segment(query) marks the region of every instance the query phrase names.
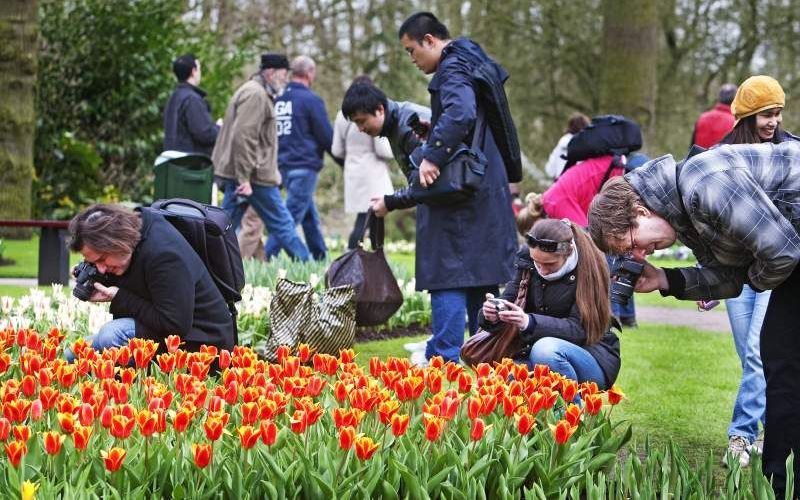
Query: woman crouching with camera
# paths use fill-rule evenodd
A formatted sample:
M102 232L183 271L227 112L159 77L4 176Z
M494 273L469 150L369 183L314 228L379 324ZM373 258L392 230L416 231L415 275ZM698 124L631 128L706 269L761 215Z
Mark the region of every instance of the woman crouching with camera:
M526 236L528 248L522 249L516 256L516 277L506 285L500 300L488 293L479 316L480 325L485 331L498 332L506 322L516 325L525 348L517 357L524 356L529 365L543 364L569 378L582 382L587 381L596 382L601 389L608 389L615 381L620 368L620 350L618 337L608 329L612 320L609 305L609 274L606 260L582 229L566 219L545 219L537 222ZM521 295L520 286L527 287L523 309L513 302Z

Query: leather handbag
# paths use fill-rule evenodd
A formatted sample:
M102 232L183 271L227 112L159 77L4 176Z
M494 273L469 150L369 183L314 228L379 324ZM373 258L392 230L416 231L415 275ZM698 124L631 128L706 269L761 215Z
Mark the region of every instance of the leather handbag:
M483 114L479 113L474 132L472 144L470 148L463 145L456 150L446 164L440 167L440 173L436 180L426 188L421 185L418 165L421 161L419 147L412 155L411 159L413 167L409 173L409 190L413 198L418 202L433 206L450 205L460 203L471 199L480 188L489 162L479 148L483 141L485 133L485 126Z
M525 348L519 334L519 328L515 325L508 323L501 323L501 327L495 332L490 332L481 328L463 344L461 351L461 357L469 366L474 366L480 363L492 363L496 361L500 361L504 358L512 358ZM521 279L515 304L524 309L531 275L531 270L525 270Z
M355 336L355 309L353 300L354 290L348 286L327 289L321 294L317 294L309 283L297 283L284 279L279 279L270 306L270 313L271 334L266 343L263 354L265 358L273 362L277 361L276 352L279 346L286 345L295 350L299 343L308 343L314 352L338 355L340 350L352 347Z
M371 326L383 324L400 308L403 302L403 295L385 257L383 249L384 239L384 219L375 216L370 208L367 215L362 235L369 229L371 251L364 249L363 237L357 248L347 252L332 262L325 276L326 287L336 287L350 284L355 290L355 299L356 309L355 320L357 326Z

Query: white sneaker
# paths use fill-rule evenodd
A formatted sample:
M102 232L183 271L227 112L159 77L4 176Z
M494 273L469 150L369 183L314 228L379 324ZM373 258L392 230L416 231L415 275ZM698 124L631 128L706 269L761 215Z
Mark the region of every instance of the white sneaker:
M410 352L421 351L419 350L425 351L428 341L432 337L428 337L428 338L424 340L419 342L409 343L404 344L404 349Z
M738 459L741 467L748 467L750 459L750 454L751 444L748 439L742 436L731 436L729 439L729 443L726 455L723 458L723 464L727 466L728 464L728 460Z
M763 455L764 436L762 432L757 438L751 447L751 450L756 453L760 455Z
M410 361L412 365L418 366L423 368L428 366L428 360L426 357L424 350L418 350L411 353L410 357Z

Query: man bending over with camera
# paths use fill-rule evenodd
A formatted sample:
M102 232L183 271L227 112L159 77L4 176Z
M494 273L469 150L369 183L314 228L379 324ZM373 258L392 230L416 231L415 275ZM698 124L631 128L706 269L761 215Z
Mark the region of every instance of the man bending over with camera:
M73 294L80 299L95 302L110 302L110 311L115 318L101 327L97 334L87 339L96 350L125 345L135 336L160 342L173 333L181 337L185 350L196 351L202 344L213 345L221 349L232 349L234 342L233 320L224 299L203 262L186 240L163 216L148 210L134 212L122 206L98 204L85 209L70 222L69 231L71 236L70 249L81 253L85 260L75 268L76 286ZM66 355L71 362L73 355L68 351Z
M779 144L725 145L692 157L677 165L670 155L652 161L624 176L610 180L592 202L589 213L589 227L592 238L602 251L628 255L641 262L656 249L668 248L678 239L693 250L700 267L661 269L646 263L635 287L639 293L659 290L662 294L688 300L720 299L738 296L745 282L758 291L773 289L761 332L761 353L766 381L766 416L763 470L779 493L785 486L785 461L791 450L797 456L800 451L800 303L800 273L796 266L800 257L800 143L792 141ZM800 478L800 461L795 460L795 476Z

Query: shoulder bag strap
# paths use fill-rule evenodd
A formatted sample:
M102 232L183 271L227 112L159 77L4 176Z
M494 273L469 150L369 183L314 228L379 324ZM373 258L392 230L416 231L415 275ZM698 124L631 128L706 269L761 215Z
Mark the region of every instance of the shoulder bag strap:
M362 240L361 244L363 248L363 238L365 238L367 230L369 229L369 237L372 251L383 248L384 243L385 231L384 219L376 216L371 207L367 212L367 216L362 229Z
M515 300L516 305L524 309L526 304L527 296L531 275L530 268L523 271L518 290L516 301Z

